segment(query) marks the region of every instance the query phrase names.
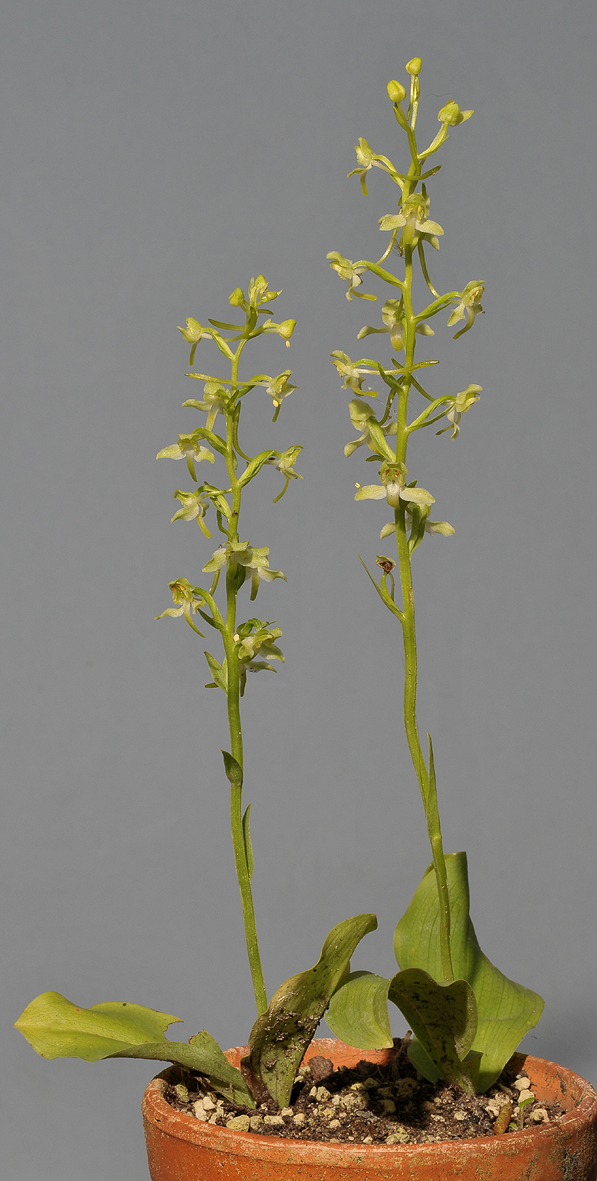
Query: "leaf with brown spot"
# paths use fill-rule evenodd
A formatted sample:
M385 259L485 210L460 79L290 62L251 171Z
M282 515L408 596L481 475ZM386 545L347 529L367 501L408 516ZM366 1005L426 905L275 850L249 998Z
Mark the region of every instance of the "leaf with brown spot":
M329 1004L331 996L346 973L354 950L365 934L377 928L377 917L371 913L355 916L336 925L325 940L319 960L313 968L290 978L274 994L266 1011L255 1022L249 1038L250 1054L245 1061L253 1072L264 1084L280 1108L288 1105L297 1070L319 1023Z

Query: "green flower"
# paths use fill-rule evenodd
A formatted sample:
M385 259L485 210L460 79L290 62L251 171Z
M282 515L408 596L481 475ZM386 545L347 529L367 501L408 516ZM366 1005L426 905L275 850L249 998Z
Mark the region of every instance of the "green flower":
M438 534L447 537L455 533L454 527L447 522L443 521L436 522L426 519L425 522L425 532L432 534ZM382 529L380 533L380 539L384 539L389 536L394 535L396 530L396 525L394 521L390 521ZM407 508L407 516L410 521L411 515Z
M445 141L448 136L448 127L457 125L471 117L474 112L471 110L461 111L457 103L451 101L438 112L438 120L441 124L441 127L434 139L426 150L418 154L418 160L422 161L426 159L438 149Z
M177 607L167 609L155 618L160 619L165 616L178 617L184 615L190 625L199 635L204 636L198 630L192 620L192 616L199 608L204 600L199 588L193 587L186 578L180 578L168 584L173 600Z
M187 342L195 345L201 340L203 336L211 337L209 330L204 329L202 325L192 317L186 318L186 329L179 326L179 330Z
M294 472L294 466L300 453L303 449L303 445L297 445L291 447L280 453L276 453L267 460L266 463L273 466L283 474L287 480L297 478L303 478L299 473Z
M211 534L204 523L203 520L209 500L203 487L191 493L187 493L181 490L176 490L173 496L181 502L182 507L174 515L171 519L171 523L177 520L186 520L184 521L196 520L202 531L206 537L210 538Z
M484 283L472 281L467 284L461 295L461 302L452 312L447 322L449 328L462 319L466 318L467 324L453 337L456 339L469 330L473 325L476 315L480 313L484 314L481 302L484 291Z
M230 563L232 572L240 566L251 572L251 600L255 600L259 587L260 580L270 582L277 578L286 580L286 576L280 571L270 569L268 559L269 547L255 548L251 547L248 542L230 542L225 546L221 545L214 553L211 560L203 567L203 572L214 573L222 568L226 563Z
M179 330L187 342L191 344L190 358L189 363L193 364L197 343L204 337L211 339L212 335L210 331L204 328L198 321L191 317L186 319L186 329L179 326Z
M274 500L274 504L281 499L288 487L290 479L303 479L302 475L294 471L294 465L299 455L303 448L300 444L289 448L281 453L276 453L264 462L277 468L285 478L285 484L283 489Z
M206 429L211 431L218 413L225 413L231 395L229 391L225 391L217 380L208 380L204 386L204 397L203 401L192 399L186 401L182 406L189 406L207 412L208 416L206 423ZM197 374L186 374L196 379Z
M373 365L375 362L364 359L359 362L353 363L347 354L339 350L331 352L332 363L336 368L339 376L344 378L344 383L342 388L348 388L352 389L356 392L363 392L373 396L377 396L376 392L372 390L363 390L363 382L367 376L370 376L370 369L358 368L362 364Z
M367 445L373 453L378 455L382 454L391 455L391 450L385 442L385 436L397 435L397 421L389 421L381 427L377 420L370 405L361 399L353 399L349 405L349 411L352 423L356 430L362 432L357 440L347 444L344 449L344 453L348 458L359 447Z
M220 545L217 550L213 553L212 557L203 568L203 572L214 573L221 569L225 565L229 558L232 559L233 554L240 550L245 550L248 546L248 542L242 543L229 543L226 545ZM237 564L235 559L235 565Z
M282 401L286 397L295 389L300 388L287 381L292 371L287 369L273 379L269 378L264 384L266 391L272 398L273 404L275 410L273 422L277 418Z
M359 331L357 339L362 339L371 334L382 334L389 333L392 345L397 352L403 348L403 325L401 320L403 305L402 300L388 299L382 306L382 320L385 327L379 328L365 326Z
M408 540L409 554L413 553L421 542L426 532L449 536L454 533L454 528L446 521L434 522L429 519L431 504L417 503L409 503L406 508L405 515L410 530ZM396 522L388 522L381 531L380 540L396 534Z
M403 85L394 79L387 84L387 92L390 99L394 104L398 104L402 102L406 96L406 91Z
M195 461L199 462L205 459L212 463L214 462L214 455L201 441L198 431L188 435L180 435L178 443L169 446L161 450L156 458L166 457L179 460L186 456L188 470L193 480L197 481L194 465Z
M470 384L466 390L461 392L455 397L451 408L447 411L446 416L452 426L452 430L451 439L455 439L460 433L460 427L459 425L462 414L466 412L479 398L479 394L482 390L481 386ZM450 430L450 425L437 432L438 436Z
M355 288L362 284L361 274L368 269L364 266L360 266L347 259L335 250L327 254L326 257L331 260L330 265L342 279L348 280L349 286L345 297L351 302L353 294L359 298L371 300L375 300L377 296L357 292Z
M255 600L259 587L260 580L270 582L277 578L287 579L281 571L270 569L268 560L269 546L256 549L248 547L247 551L238 557L239 563L251 572L251 600Z
M282 292L269 290L268 284L263 275L258 275L256 280L252 278L249 284L248 291L248 301L251 306L256 307L261 304L277 298ZM235 291L234 295L238 294Z
M352 170L347 176L358 175L360 180L363 193L367 196L366 174L373 166L381 168L385 171L396 173L390 161L384 156L375 154L366 140L359 137L359 142L355 149L359 167Z
M290 340L297 322L293 319L289 319L279 323L274 323L270 318L260 326L260 332L274 332L281 336L285 341L287 347L290 347Z
M265 671L277 671L269 662L270 658L284 662L284 657L279 647L273 642L282 635L280 628L271 626L270 622L262 622L256 619L251 619L241 626L234 638L237 644L236 652L239 661L240 683L240 694L244 695L247 672ZM259 660L254 658L261 656Z
M425 190L421 193L414 193L403 201L400 212L395 215L387 215L382 217L379 222L381 231L394 230L403 226L403 232L400 242L400 246L409 245L416 246L421 239L430 243L435 249L439 249L438 235L443 235L444 231L438 223L429 220L428 215L430 202Z
M401 300L388 299L382 307L382 318L385 328L376 328L369 326L364 326L359 332L357 338L362 339L371 334L380 334L389 333L392 346L397 352L403 349L403 325L401 317L403 313L403 305ZM434 335L433 330L425 323L415 325L415 332L421 335L428 336Z
M241 627L235 638L237 642L237 654L239 662L246 663L253 661L258 654L274 659L284 660L281 650L272 642L283 634L279 627L271 628L269 623L259 624L260 621L249 621ZM254 630L256 622L260 625ZM251 631L247 630L251 625Z
M362 486L357 483L357 492L354 500L375 499L386 499L388 504L395 508L400 506L400 500L417 504L430 505L435 502L434 497L424 489L411 486L407 487L405 481L407 470L404 464L400 462L386 463L381 464L379 474L382 481L381 485L372 485Z

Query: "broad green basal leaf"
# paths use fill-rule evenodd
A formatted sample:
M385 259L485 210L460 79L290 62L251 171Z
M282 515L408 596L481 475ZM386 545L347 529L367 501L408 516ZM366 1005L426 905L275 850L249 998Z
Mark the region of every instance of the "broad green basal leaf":
M393 1045L387 1006L390 980L365 971L356 971L348 975L342 982L332 997L324 1019L334 1034L348 1045L367 1050L389 1048Z
M355 948L365 934L377 928L376 915L364 914L348 919L334 927L325 940L319 960L313 968L290 978L274 994L266 1011L255 1022L249 1038L250 1053L246 1061L251 1070L264 1085L281 1108L288 1105L297 1070L319 1022L328 1006L331 996L346 973Z
M254 1100L240 1072L229 1064L218 1044L205 1030L185 1043L172 1042L164 1037L164 1030L179 1018L133 1004L110 1002L99 1004L86 1009L75 1005L57 992L48 992L34 999L23 1012L15 1025L36 1051L45 1058L78 1057L86 1061L95 1061L111 1057L142 1058L166 1062L174 1062L208 1076L213 1087L238 1103L254 1107Z
M47 992L34 999L25 1009L15 1025L39 1054L45 1058L78 1057L88 1061L96 1061L110 1056L131 1046L149 1042L165 1041L164 1032L170 1024L181 1021L177 1017L134 1004L110 1002L93 1006L88 1009L76 1006L57 992Z
M408 968L396 974L389 983L389 998L399 1007L419 1042L434 1065L440 1068L442 1076L451 1083L456 1083L471 1092L475 1090L477 1058L466 1061L477 1031L477 1010L473 990L465 979L459 979L447 984L440 984L421 968Z
M481 1092L487 1090L497 1078L527 1031L535 1026L542 1013L544 1002L536 993L504 976L487 958L480 949L469 913L469 892L466 853L445 855L451 911L451 952L455 976L468 981L474 990L478 1013L478 1027L472 1050L481 1053L478 1088ZM394 948L397 961L401 968L422 968L437 980L442 978L439 945L439 916L435 875L429 867L395 933Z
M477 1018L473 991L465 980L460 980L447 985L440 985L427 973L418 969L407 969L388 980L367 972L355 972L342 981L331 1001L325 1020L336 1035L349 1044L365 1050L387 1048L393 1045L387 1008L388 999L392 1000L402 1012L425 1051L421 1073L435 1081L442 1076L472 1091L471 1075L475 1062L465 1062L476 1032Z
M154 1044L148 1043L111 1055L113 1057L141 1058L153 1060L173 1062L206 1076L212 1088L232 1102L249 1107L255 1107L255 1100L240 1071L229 1063L217 1042L207 1031L203 1030L189 1039L189 1043L177 1043L166 1040Z

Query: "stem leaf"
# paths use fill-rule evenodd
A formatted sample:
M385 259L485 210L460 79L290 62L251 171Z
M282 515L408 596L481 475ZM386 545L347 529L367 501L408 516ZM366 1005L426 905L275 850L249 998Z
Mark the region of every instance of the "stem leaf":
M243 779L243 772L239 763L229 752L222 750L226 775L232 786L242 787Z
M224 330L227 330L240 332L243 330L241 325L234 324L218 321L214 319L208 318L208 322L217 328Z
M234 355L228 344L217 330L214 327L211 332L212 338L221 352L231 361L234 359Z
M205 651L205 655L212 675L215 686L221 688L227 695L228 689L227 666L226 660L221 664L209 653Z
M276 453L273 449L262 452L248 463L246 468L238 480L241 487L245 485L260 471L262 467L270 458L275 457Z
M242 819L242 826L247 866L247 872L249 881L251 880L254 870L254 859L250 831L250 813L252 805L248 804Z
M360 561L383 603L401 622L404 622L404 614L396 605L390 597L387 590L384 592L368 569L365 563L360 555L358 555Z

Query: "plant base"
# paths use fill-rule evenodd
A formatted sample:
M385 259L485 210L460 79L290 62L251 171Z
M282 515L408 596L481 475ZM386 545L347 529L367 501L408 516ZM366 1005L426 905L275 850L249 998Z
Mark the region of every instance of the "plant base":
M421 1145L354 1145L292 1140L235 1131L200 1122L190 1115L174 1110L164 1099L165 1082L162 1074L150 1082L144 1096L143 1113L151 1181L298 1181L351 1181L541 1181L597 1181L597 1094L590 1084L571 1071L547 1061L529 1056L517 1056L540 1101L559 1101L566 1113L555 1122L504 1135ZM391 1051L364 1052L331 1038L312 1042L305 1060L319 1054L332 1059L334 1066L354 1066L364 1057L373 1063L386 1062ZM237 1047L226 1052L231 1063L238 1066L248 1047Z

